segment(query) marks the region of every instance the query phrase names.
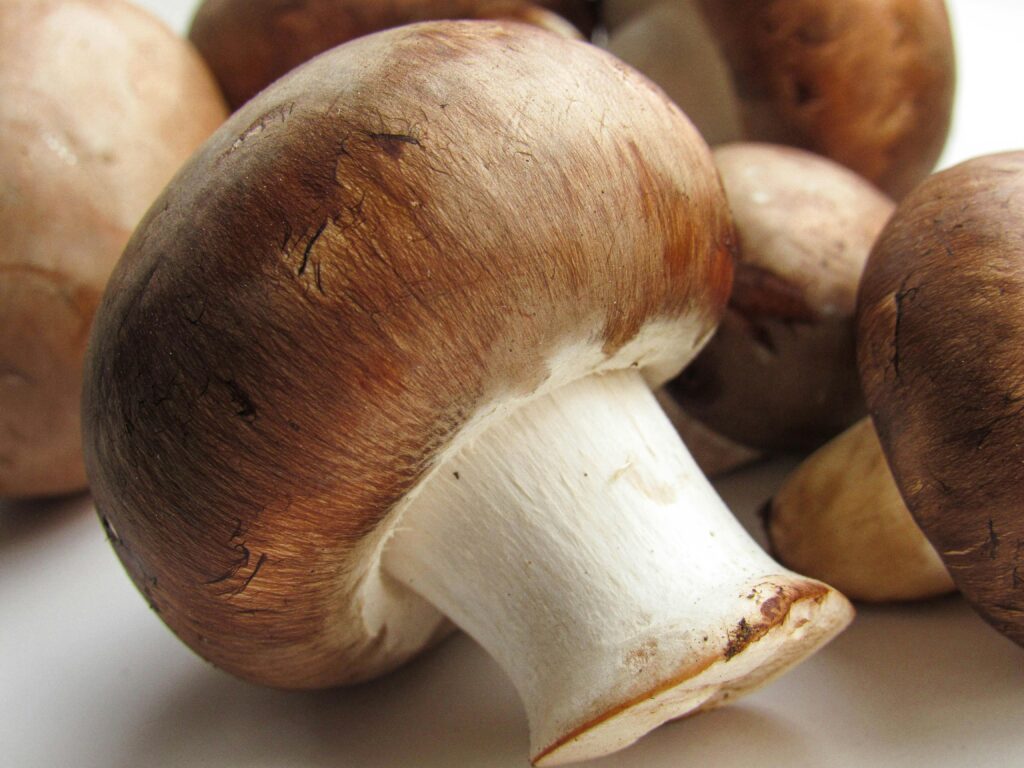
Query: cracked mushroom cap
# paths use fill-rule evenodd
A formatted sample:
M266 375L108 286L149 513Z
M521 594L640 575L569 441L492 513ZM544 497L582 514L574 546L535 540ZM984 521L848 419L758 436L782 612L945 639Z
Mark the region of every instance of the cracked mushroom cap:
M709 127L717 140L744 139L797 146L826 156L854 170L896 198L902 197L930 172L942 151L950 125L955 81L955 58L948 16L943 0L672 0L605 0L604 12L611 32L611 46L677 96L685 112L702 115L698 128ZM699 68L712 88L686 82L695 68ZM651 54L651 45L662 45L660 56ZM722 98L721 89L731 86L731 98ZM678 30L674 39L664 33L670 27ZM717 50L722 63L710 62ZM703 36L694 32L704 26Z
M419 649L368 631L359 596L398 507L471 432L517 404L594 372L634 368L655 384L676 373L711 333L725 304L731 280L731 221L709 151L680 111L642 77L599 49L517 24L440 22L395 29L353 41L311 61L252 100L216 133L150 210L117 268L94 329L84 394L87 462L97 504L116 550L154 609L196 652L238 675L279 686L310 687L357 681L390 669Z
M725 317L709 345L666 389L692 417L738 444L762 450L799 450L817 447L865 414L856 365L854 322L858 282L873 244L893 211L893 203L870 183L835 162L802 150L776 145L739 143L716 148L714 155L734 216L739 242L733 291Z
M563 35L572 36L592 31L594 10L588 0L311 0L297 4L291 0L205 0L194 16L189 36L212 69L232 109L236 109L278 78L322 52L361 36L407 24L435 20L474 19L508 19L533 24Z
M0 230L4 233L0 251L0 498L66 493L86 487L79 426L82 359L91 322L107 278L137 222L182 162L223 120L226 113L215 84L196 52L150 15L121 0L9 0L0 6Z
M878 435L901 493L915 519L944 560L957 586L986 620L1017 643L1024 645L1024 426L1024 228L1024 152L979 157L931 177L903 201L869 258L858 301L858 352L862 383Z

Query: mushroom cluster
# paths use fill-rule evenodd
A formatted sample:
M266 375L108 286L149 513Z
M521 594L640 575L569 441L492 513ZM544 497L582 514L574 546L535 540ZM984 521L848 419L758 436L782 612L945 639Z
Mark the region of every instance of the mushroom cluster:
M899 199L931 171L944 145L952 114L955 67L949 20L944 0L741 0L601 0L389 0L313 0L297 4L275 0L205 0L194 19L189 36L210 64L235 109L277 78L321 52L365 34L424 20L485 18L524 21L563 34L604 40L610 51L660 84L689 116L710 144L747 140L787 144L813 151L843 164Z
M533 763L549 766L611 754L667 720L727 703L796 665L841 631L854 615L848 599L903 600L960 589L994 627L1024 645L1024 546L1021 342L1024 154L985 157L928 178L948 132L955 71L948 17L942 0L307 0L204 0L188 35L200 53L119 0L10 0L0 11L0 224L8 235L0 249L0 496L62 493L89 482L106 536L149 605L188 646L221 669L265 685L308 689L363 681L395 669L458 627L474 638L510 677L527 710ZM723 471L765 453L816 450L765 508L770 554L740 526L700 470Z
M296 4L273 1L205 0L193 20L190 36L207 59L235 109L293 67L332 47L375 31L427 19L484 18L524 21L563 35L591 38L662 85L712 145L744 139L789 144L823 155L855 171L846 180L826 169L820 184L856 187L854 213L819 227L796 224L795 244L753 259L751 266L782 276L782 283L756 291L793 290L785 273L813 262L818 251L848 252L847 267L815 266L813 278L802 277L796 291L814 291L817 280L853 296L859 274L856 265L880 227L879 214L864 207L875 193L872 182L899 198L930 172L944 144L952 112L955 66L948 15L943 0L841 0L826 4L803 0L727 3L716 0L537 0L390 0L371 4L342 0ZM840 302L846 308L818 307L810 296L783 296L776 293L764 322L787 324L796 334L781 334L785 352L741 340L752 331L765 332L760 320L738 331L733 311L714 346L673 390L658 395L701 466L713 474L725 472L769 452L817 447L864 413L853 364L851 298ZM810 219L828 216L828 203L817 204L804 193ZM776 359L769 365L750 364L767 352ZM784 233L793 216L769 223ZM729 199L734 208L743 204L741 191ZM749 158L741 154L732 164L740 168ZM768 192L754 184L755 200ZM783 176L797 172L779 163ZM800 191L780 189L781 199ZM772 386L780 372L787 383ZM761 297L755 316L766 309Z
M874 184L899 198L930 172L946 139L951 115L955 69L948 15L942 0L841 0L826 4L802 0L726 3L715 0L538 0L388 0L371 4L342 0L295 3L204 0L189 31L235 109L286 72L329 48L372 32L427 19L484 18L525 21L564 36L592 38L663 86L712 146L741 139L795 145L853 170L845 174L816 157L788 155L780 148L722 148L720 167L740 229L750 229L732 305L710 350L660 398L703 469L718 475L770 452L816 448L865 413L853 361L853 298L864 258L888 214L888 203Z

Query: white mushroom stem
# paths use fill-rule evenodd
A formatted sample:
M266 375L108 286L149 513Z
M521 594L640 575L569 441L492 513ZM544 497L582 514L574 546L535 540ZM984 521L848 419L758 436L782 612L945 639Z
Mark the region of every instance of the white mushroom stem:
M527 708L535 763L550 765L600 756L626 746L659 724L752 688L815 650L846 625L853 614L846 599L830 588L782 569L746 534L699 471L639 374L629 370L585 378L527 403L487 429L438 470L407 509L383 556L384 570L437 607L489 651L513 681Z

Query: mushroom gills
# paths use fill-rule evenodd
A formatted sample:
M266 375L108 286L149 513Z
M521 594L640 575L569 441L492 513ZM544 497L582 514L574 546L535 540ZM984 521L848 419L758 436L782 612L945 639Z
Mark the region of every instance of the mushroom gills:
M491 425L435 470L403 513L384 549L382 572L424 598L479 642L509 675L528 710L533 760L543 766L599 757L626 746L660 724L754 688L816 650L849 622L853 611L844 597L829 587L781 568L745 532L700 472L638 371L630 370L588 376L530 400Z

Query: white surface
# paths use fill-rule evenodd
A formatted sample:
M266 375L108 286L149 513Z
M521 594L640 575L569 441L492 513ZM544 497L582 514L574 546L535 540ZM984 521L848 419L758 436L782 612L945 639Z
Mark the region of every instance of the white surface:
M115 559L85 498L59 504L3 509L0 522L0 766L15 768L231 768L380 768L525 767L528 747L527 721L510 683L478 647L461 634L392 676L355 688L313 693L287 693L257 688L208 667L174 638L138 596ZM819 654L772 685L730 707L662 727L626 751L585 765L632 768L702 765L720 768L811 768L1016 766L1024 764L1024 651L987 628L957 597L904 608L862 608L853 626ZM746 472L722 485L727 503L750 512L774 488L788 465L782 461Z
M462 635L388 678L352 689L300 694L260 689L213 670L180 644L147 609L116 561L86 498L42 505L0 506L0 766L13 768L270 767L348 768L525 767L528 743L525 716L511 685L483 653ZM979 621L957 597L903 608L863 608L851 629L813 659L769 687L731 707L660 728L631 749L589 765L628 768L698 765L720 768L806 768L1024 766L1024 652ZM1024 56L1018 36L1024 25L1024 6L1012 0L951 0L960 48L961 86L957 122L945 165L975 154L1024 146L1024 109L1016 89ZM751 524L753 509L774 490L789 465L781 461L740 474L722 485L726 500ZM144 2L181 29L190 14L191 0Z

